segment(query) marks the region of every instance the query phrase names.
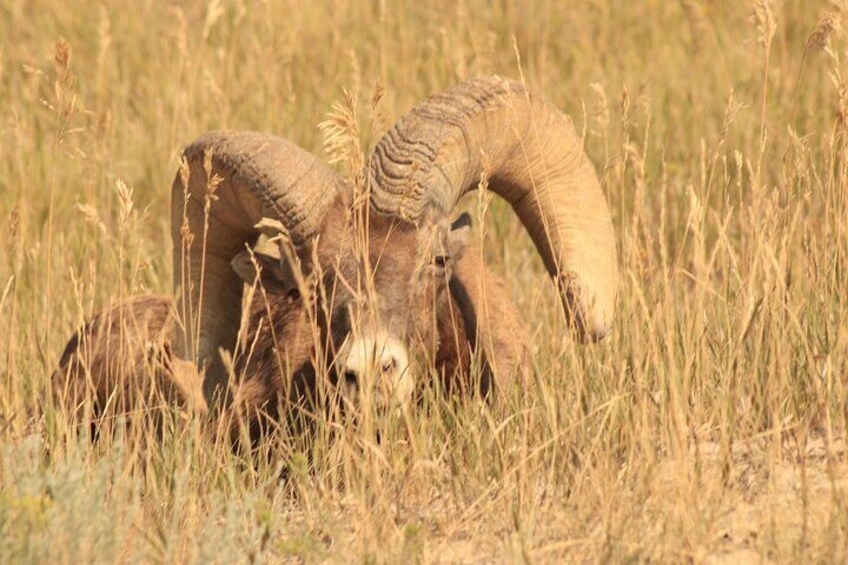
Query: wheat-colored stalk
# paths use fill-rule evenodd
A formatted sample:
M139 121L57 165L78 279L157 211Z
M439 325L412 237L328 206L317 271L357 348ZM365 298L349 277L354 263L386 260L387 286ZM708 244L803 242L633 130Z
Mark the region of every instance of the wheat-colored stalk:
M792 122L794 125L798 96L798 90L800 87L802 75L805 63L809 54L823 51L834 57L836 56L831 47L831 38L842 30L842 14L838 10L824 15L818 21L806 41L797 76L793 95L792 118Z
M54 97L52 103L47 105L55 112L56 122L52 143L53 160L51 164L49 187L49 197L47 210L47 237L45 262L46 266L45 270L44 319L45 327L49 327L49 313L52 308L53 233L56 180L56 170L59 147L63 142L70 126L70 122L76 111L76 102L75 82L71 69L72 51L70 45L63 37L56 42L54 53L54 72L53 91ZM45 349L50 352L50 332L46 332ZM45 366L45 372L49 369Z
M421 6L398 1L279 3L216 0L157 10L146 3L105 2L93 12L67 2L43 0L37 11L12 0L0 12L0 321L0 562L220 561L529 562L846 562L845 452L848 423L848 224L844 2L759 2L630 2L594 0L573 11L546 0L509 4L477 0ZM610 201L620 254L619 304L613 334L591 347L564 338L562 317L536 254L513 211L484 190L477 194L482 259L504 278L535 338L530 379L492 403L445 395L440 378L420 384L417 403L396 420L369 411L353 419L336 412L325 354L334 344L315 322L335 309L320 272L299 283L303 296L324 295L306 306L322 404L296 406L298 425L275 425L271 437L249 445L244 411L213 421L165 407L159 389L138 410L99 415L89 401L76 410L53 401L51 373L65 344L85 317L131 293L169 294L173 242L183 321L197 316L186 273L203 242L202 223L169 237L169 186L181 146L205 130L223 128L269 131L329 157L367 203L366 146L415 103L473 74L519 76L559 108L583 121L584 145ZM212 214L221 203L200 196L208 179L191 179L198 204ZM358 315L366 316L370 278L346 282L365 295ZM231 364L256 354L249 342L241 341ZM368 232L365 206L354 219L357 238ZM476 181L485 189L489 171L485 155ZM182 337L194 358L195 325ZM129 353L117 345L108 354L115 362ZM246 393L237 377L232 386L237 401ZM160 427L149 425L156 411L167 413ZM96 344L83 338L82 349L89 357ZM189 186L187 164L176 181ZM568 213L584 213L577 199Z
M770 0L753 0L751 19L755 26L757 33L757 41L763 49L764 56L763 71L763 81L761 101L760 134L760 141L761 147L757 170L759 175L762 159L762 155L765 150L765 145L767 138L767 129L766 125L770 60L771 48L777 25L772 11Z

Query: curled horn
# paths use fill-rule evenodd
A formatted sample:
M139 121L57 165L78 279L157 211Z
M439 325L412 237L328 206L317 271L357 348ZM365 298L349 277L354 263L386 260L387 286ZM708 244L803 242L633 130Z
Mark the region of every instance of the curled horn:
M186 328L175 351L182 359L192 359L207 370L204 388L207 395L219 394L228 376L218 349L233 351L240 323L243 282L231 269L230 260L258 237L263 217L278 221L285 227L295 246L305 244L319 230L322 215L343 185L342 179L315 156L280 138L262 133L238 131L214 131L201 136L184 150L184 162L172 185L172 206L171 231L173 246L174 283L179 311Z
M463 195L476 188L484 172L490 189L510 203L533 240L548 271L557 284L570 324L582 340L597 340L609 333L614 315L617 278L616 250L609 209L595 172L568 117L518 82L492 77L470 79L419 104L402 117L377 144L370 162L371 206L375 211L416 221L430 208L448 214Z

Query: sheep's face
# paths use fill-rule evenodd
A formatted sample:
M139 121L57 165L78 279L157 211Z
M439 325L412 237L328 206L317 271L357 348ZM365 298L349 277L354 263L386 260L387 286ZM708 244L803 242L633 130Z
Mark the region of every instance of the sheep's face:
M402 220L372 214L361 221L353 221L348 208L329 213L320 236L309 249L300 249L296 260L282 249L282 260L271 257L269 264L262 263L261 281L271 291L286 294L295 300L306 291L309 299L302 302L313 307L324 339L334 380L343 399L358 404L372 404L379 408L406 404L412 396L419 368L428 361L433 362L438 341L435 314L440 301L447 300L447 286L454 265L461 255L470 232L470 218L465 214L452 224L445 220L427 220L416 226ZM252 281L252 271L242 277ZM256 254L258 261L266 261L266 257ZM290 268L291 263L299 263L301 268Z

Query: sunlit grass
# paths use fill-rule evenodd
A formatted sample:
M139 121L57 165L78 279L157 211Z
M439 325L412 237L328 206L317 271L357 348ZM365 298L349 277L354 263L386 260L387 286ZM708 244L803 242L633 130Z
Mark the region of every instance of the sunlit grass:
M319 3L199 2L180 7L120 0L98 6L7 0L0 7L0 406L0 561L320 561L706 560L844 561L848 552L844 437L848 418L848 95L846 42L834 2L561 2ZM224 127L274 132L327 159L319 126L341 101L357 99L363 149L418 100L476 74L518 75L571 115L602 180L614 217L622 277L613 336L593 347L570 343L552 288L522 226L502 202L492 202L485 216L485 254L531 322L534 337L533 380L498 405L445 400L431 390L407 418L378 420L368 434L325 421L307 438L284 430L250 457L207 434L202 422L173 413L158 430L141 423L94 444L71 430L65 414L50 401L49 378L66 341L86 316L128 295L171 292L170 187L182 147L205 130ZM369 106L378 82L386 88L375 114ZM351 175L353 155L333 166Z

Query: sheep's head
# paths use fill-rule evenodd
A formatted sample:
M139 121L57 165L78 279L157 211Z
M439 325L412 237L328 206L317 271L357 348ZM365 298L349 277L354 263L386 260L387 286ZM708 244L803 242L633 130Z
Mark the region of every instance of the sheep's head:
M266 218L256 226L264 233L253 247L238 254L232 262L233 269L248 285L258 281L267 292L284 296L312 309L324 343L333 380L343 397L352 401L367 397L369 402L381 407L406 403L412 394L417 375L428 360L432 361L437 345L435 312L438 304L447 299L446 290L455 262L462 256L472 226L468 214L461 214L452 224L443 218L429 218L419 226L397 217L369 214L368 208L354 210L347 198L339 197L330 207L317 237L300 248L292 247L284 225Z
M432 308L443 297L452 262L460 254L469 226L465 220L451 226L449 220L459 198L482 183L509 202L531 236L562 297L563 306L576 336L583 340L599 339L609 331L613 316L617 270L609 210L595 174L568 119L554 107L525 91L520 84L495 78L474 79L427 100L406 114L378 143L369 161L367 203L352 197L352 189L320 160L277 137L247 132L212 132L185 149L185 165L174 184L172 229L176 287L188 290L180 303L190 329L180 351L207 365L209 388L222 384L227 376L217 353L219 348L232 349L239 324L242 279L252 280L249 268L239 276L229 267L232 260L274 222L279 251L260 271L273 276L266 285L290 297L315 303L318 323L328 339L337 380L345 391L406 400L412 388L411 344L432 342ZM316 282L305 297L303 280ZM185 245L187 231L196 235L191 246Z

